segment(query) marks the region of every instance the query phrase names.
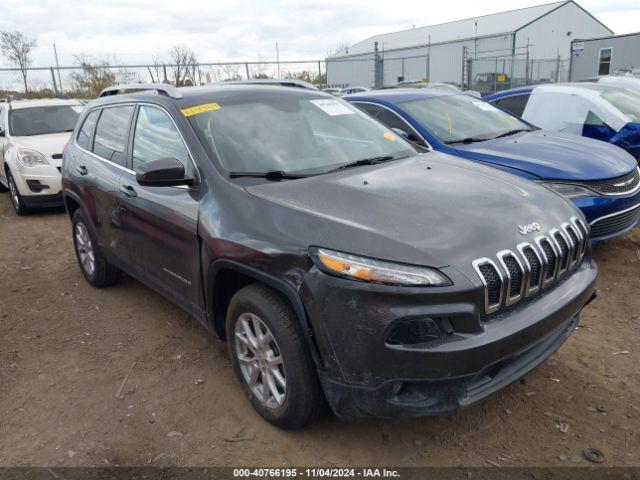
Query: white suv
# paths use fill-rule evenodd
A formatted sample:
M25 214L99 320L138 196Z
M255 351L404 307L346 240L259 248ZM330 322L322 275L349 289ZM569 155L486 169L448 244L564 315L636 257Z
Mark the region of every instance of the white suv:
M51 100L24 100L9 102L0 102L0 190L9 189L14 207L18 215L26 214L34 207L49 207L63 205L61 190L61 170L63 149L70 137L80 113L84 107L81 103L75 100L49 99Z

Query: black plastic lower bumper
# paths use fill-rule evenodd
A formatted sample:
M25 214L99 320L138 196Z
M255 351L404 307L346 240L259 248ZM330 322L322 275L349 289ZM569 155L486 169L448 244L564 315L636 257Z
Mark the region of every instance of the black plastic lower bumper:
M64 206L64 202L62 194L58 193L53 195L28 195L21 197L25 205L30 208L38 208L57 207Z
M345 420L367 416L385 418L424 416L442 414L477 402L513 383L539 365L557 350L568 338L579 323L579 313L534 346L524 351L489 366L476 375L439 381L388 381L375 388L369 388L343 384L326 379L323 380L324 391L336 414Z

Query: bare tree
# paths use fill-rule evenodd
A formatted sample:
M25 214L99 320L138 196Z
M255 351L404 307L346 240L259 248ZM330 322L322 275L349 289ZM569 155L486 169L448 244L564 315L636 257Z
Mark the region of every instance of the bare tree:
M5 57L13 64L19 68L23 79L25 92L28 93L28 88L27 79L28 69L32 63L31 53L32 49L36 47L37 43L35 39L30 39L18 31L11 32L5 31L0 31L0 50Z
M153 58L153 62L152 66L147 66L147 67L152 83L166 83L167 81L165 73L166 71L164 68L162 60L159 57L155 56Z
M169 55L172 66L172 72L173 82L175 86L183 86L190 83L192 85L196 83L196 70L197 58L196 54L185 45L176 45L171 48Z
M110 66L107 61L99 62L95 62L88 56L82 54L75 56L76 62L80 65L81 71L72 73L70 76L74 84L74 90L79 93L95 98L105 88L116 84L116 75L110 70Z

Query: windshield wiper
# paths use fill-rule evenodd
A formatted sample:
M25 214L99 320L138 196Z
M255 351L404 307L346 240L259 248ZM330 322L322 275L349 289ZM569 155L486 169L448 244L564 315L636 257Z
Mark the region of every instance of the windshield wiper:
M248 177L249 178L264 178L270 180L297 179L304 178L314 175L312 174L301 174L289 173L279 170L271 170L264 172L241 172L235 171L229 172L229 177L232 178Z
M480 138L468 137L467 138L448 141L444 142L444 143L448 145L451 144L457 144L459 143L468 144L486 141L488 139L484 138Z
M531 130L524 128L520 128L522 129L515 129L507 131L495 137L494 138L494 139L501 138L509 136L522 132L526 131L530 131Z
M336 168L330 170L325 173L328 173L338 171L361 166L368 165L373 165L384 162L396 159L393 155L386 155L380 156L367 158L358 160L344 164ZM404 156L400 158L405 158Z

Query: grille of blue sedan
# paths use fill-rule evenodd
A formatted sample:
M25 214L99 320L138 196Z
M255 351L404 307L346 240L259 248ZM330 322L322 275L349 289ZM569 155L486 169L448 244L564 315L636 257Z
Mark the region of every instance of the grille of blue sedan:
M493 258L485 257L473 261L473 266L482 283L484 314L492 314L545 290L579 266L585 254L589 241L588 230L583 221L577 217L573 217L570 222L563 223L558 229L551 229L548 233L539 235L531 242L522 242L516 249L499 251Z
M583 184L590 189L604 195L616 195L627 194L637 189L640 184L640 173L638 167L630 173L623 176L612 179L598 181L586 182Z

